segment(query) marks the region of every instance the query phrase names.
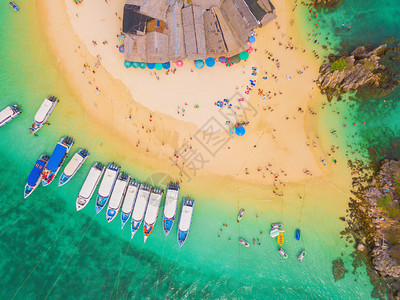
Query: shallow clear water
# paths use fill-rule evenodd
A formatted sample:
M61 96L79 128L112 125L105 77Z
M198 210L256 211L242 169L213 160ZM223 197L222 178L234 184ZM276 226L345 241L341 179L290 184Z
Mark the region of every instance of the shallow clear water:
M16 14L4 2L0 11L1 40L0 57L0 108L15 103L23 106L23 114L0 130L0 184L1 198L0 251L1 299L42 299L47 297L56 299L143 298L163 299L167 297L206 298L249 298L316 299L327 298L340 299L353 298L364 299L369 297L372 289L364 268L359 268L353 275L350 255L352 247L338 235L345 225L337 218L345 213L345 200L338 203L337 199L345 197L340 190L329 194L314 189L313 182L300 187L307 196L303 202L294 191L277 200L269 190L258 199L235 199L229 204L213 197L212 193L207 191L197 197L193 221L188 241L180 250L176 240L176 222L170 235L165 239L162 229L162 218L158 218L154 231L144 245L141 229L131 241L128 224L121 232L119 216L110 224L106 223L105 212L95 215L94 198L82 212L75 212L76 196L91 165L99 159L104 163L113 159L111 152L99 148L100 138L93 138L93 131L77 100L65 82L38 26L35 4L25 2L20 13ZM65 186L58 188L56 182L45 188L40 187L27 199L23 200L23 187L36 159L43 153L50 154L58 140L65 135L73 135L78 143L72 148L73 153L84 146L93 153L78 174ZM371 139L377 145L389 145L398 135L397 106L390 115L380 106L374 106L375 112L366 104L349 107L343 103L335 104L358 124L368 118L366 126L352 127L340 134L341 144L354 143L360 147ZM40 129L38 137L29 136L28 129L41 102L48 94L56 94L61 100L49 121L52 125ZM269 223L283 221L287 230L284 247L290 258L283 260L277 252L278 244L267 235ZM345 9L346 19L354 19L361 9L350 9L366 1L347 1L339 11L324 15L324 19L340 21L341 9ZM332 260L342 256L348 271L344 279L335 282L332 275ZM142 181L151 173L126 158L121 164ZM386 38L385 33L395 30L396 23L378 22L385 27L378 36L367 34L362 38L371 43ZM341 118L327 109L322 112L331 127L340 126ZM337 39L350 40L353 33L361 38L359 30L354 24L350 32L333 32ZM379 19L367 13L378 3L370 1L370 5L365 10L363 23L377 23ZM236 243L241 236L248 240L259 239L260 244L245 248ZM243 205L246 209L245 217L239 225L235 220L237 212ZM303 248L309 253L301 264L295 259ZM297 227L302 229L302 240L297 242L293 236ZM376 7L383 15L388 8L388 19L392 15L389 5ZM393 93L389 101L395 105L397 94Z

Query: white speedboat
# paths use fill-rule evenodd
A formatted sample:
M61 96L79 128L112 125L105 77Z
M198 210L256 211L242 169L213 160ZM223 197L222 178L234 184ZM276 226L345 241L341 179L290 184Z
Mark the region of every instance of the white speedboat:
M107 168L99 188L97 197L96 202L96 212L97 214L105 207L108 202L111 195L118 175L120 168L119 166L113 163L110 163Z
M241 244L245 246L245 247L249 247L250 244L246 241L244 239L240 239L239 242Z
M144 214L145 214L148 203L151 188L145 184L141 184L138 193L133 210L132 214L131 227L131 238L134 238L133 237L139 228L143 220Z
M299 260L301 263L304 258L306 254L306 251L302 251L299 256L298 258L298 262Z
M90 170L83 184L76 201L76 207L77 211L78 211L84 208L89 202L104 172L105 166L100 163L95 163Z
M177 184L172 183L168 185L168 190L167 188L165 203L163 215L163 229L166 236L167 236L172 228L175 218L179 195L179 190L180 188L178 184Z
M73 177L83 164L89 156L90 155L88 151L84 149L80 149L77 153L76 152L70 161L69 161L60 177L58 186L61 186L65 184Z
M282 256L283 258L287 259L288 257L288 256L285 251L281 248L280 247L278 251Z
M187 198L186 197L183 201L183 203L182 210L180 220L178 227L178 235L177 237L179 246L181 247L186 241L188 236L192 218L194 205L195 201L191 199Z
M282 223L274 223L272 224L271 225L271 229L280 229L284 226L283 225Z
M129 175L123 172L118 175L118 176L107 207L106 216L107 221L110 222L116 217L120 208L126 192L129 183L130 177Z
M243 209L240 209L237 219L237 223L238 222L242 219L245 212L245 209L241 208Z
M46 186L52 182L56 176L67 156L70 150L74 143L73 139L70 137L62 138L60 142L58 142L45 168L43 173L42 182L43 186Z
M50 96L44 100L42 104L37 112L35 116L34 121L30 129L30 133L33 134L37 132L45 123L50 116L56 105L59 101L56 97L52 96Z
M270 231L270 236L273 238L277 237L279 234L285 232L285 230L275 229L274 229Z
M121 228L123 228L125 224L128 220L131 215L135 202L138 192L140 183L137 181L133 179L131 179L128 186L124 201L121 210L121 224L122 222Z
M21 109L19 106L15 105L10 105L2 110L1 112L0 110L0 127L1 127L13 120L16 117L21 113Z
M163 192L163 190L159 189L153 189L150 194L149 201L144 219L143 231L144 233L144 241L145 243L148 237L151 233L155 225L157 218L162 198Z
M24 198L27 198L36 188L40 183L44 169L49 159L50 158L46 155L42 155L39 160L36 161L35 165L30 174L26 183L24 191Z

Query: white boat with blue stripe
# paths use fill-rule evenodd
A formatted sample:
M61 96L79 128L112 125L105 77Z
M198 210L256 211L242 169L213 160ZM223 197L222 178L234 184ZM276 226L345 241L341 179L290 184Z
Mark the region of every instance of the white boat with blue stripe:
M138 192L140 184L139 182L133 179L131 179L129 183L123 204L121 210L121 230L130 217L133 209Z
M135 203L134 208L132 213L131 228L131 238L134 238L133 237L139 228L143 220L144 214L145 214L149 199L150 193L151 188L147 185L145 184L141 184Z
M36 188L40 183L44 169L50 157L46 155L42 155L39 160L37 160L35 165L30 174L27 180L27 184L25 185L24 194L24 198L27 198Z
M186 197L183 201L183 203L182 210L180 220L178 227L178 233L177 237L178 243L180 247L186 242L188 236L192 218L194 205L195 201L191 199L187 198Z
M68 163L64 169L64 170L59 180L59 182L58 186L61 186L65 184L73 177L83 164L89 156L89 152L85 149L81 149L76 153L75 153L71 160Z
M97 214L105 207L108 202L113 190L120 168L119 166L113 163L110 163L107 168L105 172L104 176L100 185L96 201L96 212Z
M21 110L19 106L15 105L11 105L0 111L0 127L1 127L13 120L16 117L21 113Z
M178 202L180 186L176 183L170 183L167 190L163 215L163 229L166 236L168 235L172 228L175 219L177 206Z
M143 231L144 233L144 241L145 243L147 239L151 233L154 228L157 218L163 194L164 191L162 189L154 188L151 193L150 196L149 201L144 219Z
M30 133L33 134L37 132L46 122L50 116L56 105L59 101L56 97L52 96L49 96L49 97L45 99L36 114L34 118L34 121L30 129Z
M127 173L123 172L119 174L109 201L106 213L106 218L108 222L111 222L117 215L121 206L123 200L129 183L130 177Z

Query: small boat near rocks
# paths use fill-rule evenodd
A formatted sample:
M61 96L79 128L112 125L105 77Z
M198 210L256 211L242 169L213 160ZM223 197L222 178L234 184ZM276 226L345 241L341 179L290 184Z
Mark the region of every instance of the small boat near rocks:
M71 160L68 163L64 169L64 170L59 180L59 182L58 186L61 186L65 184L73 177L83 164L89 156L89 152L85 149L81 149L76 153L75 153Z
M45 168L43 172L42 182L43 186L46 186L52 182L56 176L67 156L70 150L74 143L73 139L70 137L65 137L60 140L57 144Z
M283 258L287 259L288 257L288 256L285 251L281 248L280 247L278 251L282 256Z
M250 244L246 241L244 239L240 239L239 242L241 244L245 246L245 247L249 247Z
M242 219L245 212L245 209L242 208L242 210L241 208L237 217L237 222L239 223L241 219Z
M122 222L121 229L122 229L128 220L131 215L135 202L138 192L140 183L137 181L133 179L131 179L129 183L121 211L121 224Z
M110 163L107 168L99 188L97 197L96 202L96 212L97 214L105 207L108 202L113 190L115 183L117 179L120 168L117 164L111 163Z
M89 202L102 176L104 172L105 167L103 164L99 163L95 163L90 170L83 184L76 201L76 207L77 211L78 211L84 208Z
M177 237L178 243L180 247L186 242L188 236L192 218L194 205L195 201L191 199L187 198L186 197L183 201L183 203L182 210L180 220L178 227L178 233Z
M13 120L16 117L20 114L21 114L21 109L19 106L15 105L10 105L2 110L1 112L0 110L0 127L1 127Z
M49 156L45 155L41 155L40 159L36 161L35 165L30 174L28 177L27 183L26 183L24 191L24 198L27 198L36 188L40 183L44 169L49 159Z
M167 236L172 228L175 219L177 206L178 202L180 186L178 184L170 183L167 189L165 203L163 215L163 229L166 236Z
M35 133L43 126L50 116L56 105L59 101L56 97L52 96L49 96L49 97L45 99L37 112L35 116L34 121L30 129L30 133L33 134Z
M116 217L120 208L126 192L129 183L130 177L127 173L123 172L118 175L118 176L107 207L106 216L107 221L110 222Z

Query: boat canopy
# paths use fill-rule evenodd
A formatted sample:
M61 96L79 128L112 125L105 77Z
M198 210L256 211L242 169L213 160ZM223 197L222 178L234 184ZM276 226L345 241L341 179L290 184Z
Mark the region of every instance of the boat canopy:
M0 114L0 123L4 122L5 121L13 116L14 112L11 108L12 107L7 107L1 111Z
M129 177L127 182L127 180L125 180L117 179L111 196L109 202L109 208L116 210L119 209L120 206L123 199L123 195L126 187L129 181Z
M53 152L47 165L47 169L51 171L57 171L64 156L67 150L67 148L65 145L58 143L55 148Z
M111 169L107 168L107 169L104 176L99 188L98 194L102 197L106 197L110 196L110 194L114 185L116 179L119 171Z
M175 215L177 206L179 191L170 189L167 190L164 211L164 216L167 218L173 218Z
M34 167L29 176L27 181L28 185L33 186L35 186L39 178L43 171L44 167L46 164L45 162L41 160L37 160L37 161Z
M87 199L91 197L100 177L102 173L101 169L100 171L96 166L93 166L90 171L83 185L79 194L82 198Z
M82 163L84 159L79 153L75 153L74 155L65 168L63 173L67 176L69 177L73 175L78 168Z
M148 224L154 224L157 218L159 207L161 203L162 195L162 194L155 193L151 193L148 206L147 209L144 221Z
M147 190L140 189L138 193L138 194L134 208L132 215L132 219L136 221L140 221L142 220L146 209L149 196L150 192Z
M42 123L45 119L54 104L55 103L46 98L40 107L35 116L35 121L38 123Z
M183 232L185 232L189 230L191 222L193 210L193 206L186 206L186 204L183 208L179 225L179 229Z
M138 189L138 186L130 185L129 184L126 194L125 199L123 203L122 210L122 212L128 214L132 212L134 201L135 201Z

